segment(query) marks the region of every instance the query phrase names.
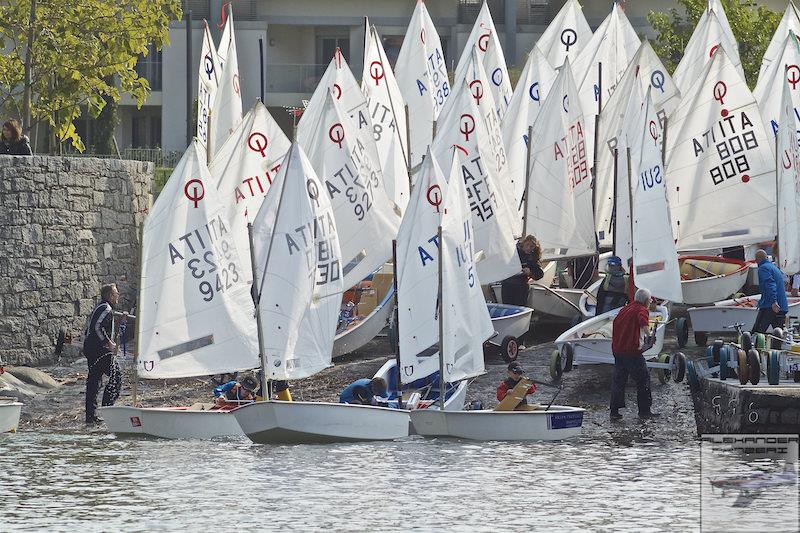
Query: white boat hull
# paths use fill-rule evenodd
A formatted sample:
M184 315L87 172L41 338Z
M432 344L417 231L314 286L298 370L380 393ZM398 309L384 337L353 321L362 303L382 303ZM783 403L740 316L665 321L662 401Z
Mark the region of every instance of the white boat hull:
M691 305L709 304L723 300L740 291L747 281L750 270L747 264L742 264L741 268L733 272L694 279L681 279L681 285L684 304ZM693 256L702 259L708 260L713 262L716 258L704 256ZM722 263L726 262L719 258L717 262Z
M578 408L552 405L548 411L542 409L534 411L498 411L486 410L464 411L444 411L417 410L410 413L413 431L417 434L432 437L449 437L483 441L559 440L576 437L581 434L584 409Z
M334 341L332 356L334 358L350 353L364 346L378 335L384 328L388 322L392 308L392 304L394 293L393 286L387 293L385 297L371 313L352 327L336 335Z
M227 437L240 437L244 435L232 411L191 410L183 408L141 408L126 406L99 407L98 413L104 420L109 431L120 436L145 436L169 439L209 439Z
M537 316L544 316L553 317L566 320L570 320L581 314L578 305L585 290L579 289L564 289L558 288L550 289L537 284L532 285L528 295L527 306L533 308Z
M688 308L692 329L697 332L735 332L730 326L741 323L743 331L752 331L758 311L757 305L760 295L753 295L740 298L720 301L711 306ZM787 316L794 319L800 319L800 298L789 298L789 310ZM742 306L742 302L748 302L753 306Z
M249 404L234 411L235 416L242 430L253 442L261 444L291 444L391 440L408 436L410 420L408 411L379 407L332 403L267 401Z
M17 430L20 418L22 403L15 401L6 401L0 400L0 433L13 432Z
M496 335L489 340L489 342L499 346L504 338L509 336L517 339L523 336L529 330L530 326L531 316L533 309L525 307L488 303L487 305L493 327Z
M611 336L591 337L586 337L582 335L591 334L602 329L603 325L607 324L614 319L622 308L618 308L610 311L581 323L566 331L556 339L555 344L558 350L564 353L564 345L569 344L572 350L574 366L585 364L614 364L614 359L611 347ZM657 357L663 347L665 326L669 319L669 310L664 306L658 306L655 311L650 313L651 319L658 318L659 325L656 330L656 340L654 346L644 353L646 359Z
M469 380L462 380L455 385L455 389L445 401L445 410L462 410L465 403ZM390 359L375 373L374 377L379 377L384 379L389 385L390 389L394 389L397 380L396 371L396 360ZM413 391L404 389L403 395L406 400ZM439 404L438 401L429 406L430 409L438 409ZM438 352L430 357L438 358ZM391 373L395 373L393 377Z

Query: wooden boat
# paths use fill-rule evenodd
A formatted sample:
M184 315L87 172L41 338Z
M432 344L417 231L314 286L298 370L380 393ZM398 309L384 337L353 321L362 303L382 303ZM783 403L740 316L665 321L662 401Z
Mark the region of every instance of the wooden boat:
M693 256L679 256L683 303L692 305L709 304L723 300L738 292L744 285L748 277L748 263L740 260L713 256Z
M581 435L584 409L575 407L553 405L548 409L542 408L532 411L496 411L492 410L438 411L428 409L411 411L411 422L414 432L420 435L431 437L448 437L483 441L560 440L576 437Z
M0 433L13 432L17 430L20 418L22 403L18 402L15 398L0 397Z

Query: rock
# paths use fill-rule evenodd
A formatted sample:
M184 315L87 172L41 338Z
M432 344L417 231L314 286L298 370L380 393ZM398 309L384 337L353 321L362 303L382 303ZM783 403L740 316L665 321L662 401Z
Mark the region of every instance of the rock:
M5 368L6 373L10 374L19 380L25 383L42 389L49 390L57 388L61 385L48 374L36 368L28 367L20 367L12 366Z

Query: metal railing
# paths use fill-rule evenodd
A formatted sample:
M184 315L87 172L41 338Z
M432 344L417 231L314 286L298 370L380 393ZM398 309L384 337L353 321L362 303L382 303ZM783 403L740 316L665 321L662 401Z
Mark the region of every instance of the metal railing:
M181 151L165 151L160 148L125 148L120 150L120 159L153 162L156 167L164 167L171 168L175 166L183 155ZM91 147L82 153L75 151L70 147L65 144L63 152L65 156L74 157L89 157L105 159L118 159L119 157L115 154L102 154L92 153Z
M266 86L267 91L273 93L304 93L308 94L312 93L318 84L327 67L327 64L268 64L266 67L266 77L267 81Z
M506 2L516 2L517 24L532 24L541 25L548 24L555 14L550 12L552 0L487 0L494 24L501 25L506 22L505 16ZM483 0L459 0L458 7L458 24L474 24L483 4Z

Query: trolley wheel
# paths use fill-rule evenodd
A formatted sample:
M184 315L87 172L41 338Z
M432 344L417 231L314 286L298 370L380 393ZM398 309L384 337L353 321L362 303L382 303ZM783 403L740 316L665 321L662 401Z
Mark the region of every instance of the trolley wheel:
M563 371L561 360L561 354L558 349L554 349L551 354L549 367L551 379L555 382L560 381Z
M700 387L700 382L699 377L696 366L696 361L690 360L686 362L686 370L687 380L691 391L698 390Z
M679 348L685 347L688 341L689 333L689 325L687 319L683 317L677 319L675 324L677 343Z
M503 359L506 363L510 363L516 361L519 351L519 347L517 339L511 336L506 336L501 343L500 350L500 354Z
M774 328L772 334L770 338L770 349L780 350L782 347L783 341L778 339L778 338L782 339L784 334L782 328Z
M719 379L724 380L728 378L729 374L728 370L729 366L728 364L730 355L728 347L724 346L719 350L719 364L720 368L719 373Z
M753 341L751 333L745 331L740 335L739 340L740 348L746 352L749 352L753 347Z
M768 357L767 373L768 383L771 385L778 385L780 381L780 356L778 350L770 350Z
M63 353L63 349L66 342L66 332L63 328L59 330L56 341L54 353L57 358Z
M705 332L701 332L695 331L694 334L694 340L696 345L702 347L707 345L708 338L708 334Z
M714 366L720 363L720 358L722 349L724 348L724 344L722 340L716 339L711 347L711 361L712 365L709 366Z
M671 361L673 365L672 375L674 382L679 383L683 381L686 375L687 367L687 360L686 356L682 352L678 352L671 357Z
M747 352L740 348L737 352L737 371L740 383L743 385L748 383L749 377L748 359Z
M671 371L667 369L658 368L656 373L659 381L661 384L665 384L669 382L671 378ZM658 363L669 364L670 362L670 356L665 353L661 353L657 359Z
M754 340L755 348L758 350L763 350L767 348L766 336L762 333L756 333Z
M569 372L573 369L574 357L574 348L571 344L567 343L562 346L561 354L562 372Z
M756 385L759 383L761 375L761 370L760 357L758 351L752 348L747 353L747 365L750 384Z

